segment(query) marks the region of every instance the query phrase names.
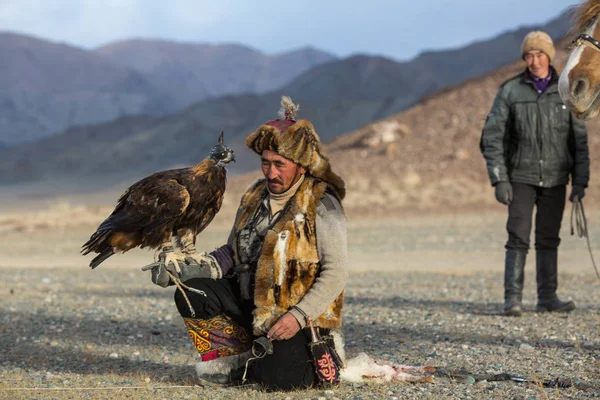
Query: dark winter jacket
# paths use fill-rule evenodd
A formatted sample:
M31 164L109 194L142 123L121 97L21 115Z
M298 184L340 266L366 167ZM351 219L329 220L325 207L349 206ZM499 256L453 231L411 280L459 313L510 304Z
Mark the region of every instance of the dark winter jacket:
M574 185L587 186L589 178L589 159L586 128L584 122L576 118L564 105L558 93L558 74L552 69L553 77L549 86L542 94L538 93L527 71L508 80L500 86L491 111L485 123L480 143L481 150L485 158L492 186L501 181L519 182L542 187L551 187L568 184L570 174Z

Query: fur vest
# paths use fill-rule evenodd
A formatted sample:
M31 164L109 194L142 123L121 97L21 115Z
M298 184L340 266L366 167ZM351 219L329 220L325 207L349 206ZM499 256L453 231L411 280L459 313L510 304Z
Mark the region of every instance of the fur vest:
M301 300L315 282L320 270L315 228L317 207L327 188L326 183L307 175L295 194L290 200L273 226L267 231L257 263L255 277L254 303L256 307L253 313L253 334L258 335L265 334L278 319ZM245 228L266 196L266 181L262 178L243 195L235 227L236 233ZM313 321L313 325L325 328L341 328L341 310L343 302L343 291L321 316ZM237 252L234 260L239 263Z

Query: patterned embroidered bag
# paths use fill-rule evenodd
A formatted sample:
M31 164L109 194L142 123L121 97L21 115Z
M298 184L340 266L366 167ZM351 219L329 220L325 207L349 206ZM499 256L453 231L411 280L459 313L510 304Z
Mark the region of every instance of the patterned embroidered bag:
M340 371L343 367L343 364L335 349L331 335L323 339L319 334L318 329L314 327L310 318L306 317L307 323L311 333L311 341L308 345L309 351L318 380L320 385L325 386L337 385L340 381Z

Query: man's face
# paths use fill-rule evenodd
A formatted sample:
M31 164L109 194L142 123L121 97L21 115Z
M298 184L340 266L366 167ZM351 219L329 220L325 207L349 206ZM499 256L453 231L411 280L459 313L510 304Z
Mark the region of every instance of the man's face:
M263 150L261 158L261 166L262 172L267 180L267 184L270 191L272 193L278 194L287 191L297 180L300 176L306 172L304 168L288 159L271 150Z
M530 72L537 77L542 79L547 77L549 72L549 65L550 63L547 55L541 51L537 50L533 50L528 52L524 54L524 59Z

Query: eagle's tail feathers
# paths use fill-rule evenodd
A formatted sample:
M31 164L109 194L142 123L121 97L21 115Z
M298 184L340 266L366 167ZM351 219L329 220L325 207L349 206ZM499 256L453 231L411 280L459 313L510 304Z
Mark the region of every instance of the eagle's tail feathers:
M93 270L94 269L104 261L115 253L111 247L109 247L104 250L90 262L90 266Z
M82 247L81 254L86 255L93 251L99 252L99 250L108 246L107 241L112 233L112 230L97 230L90 238Z

